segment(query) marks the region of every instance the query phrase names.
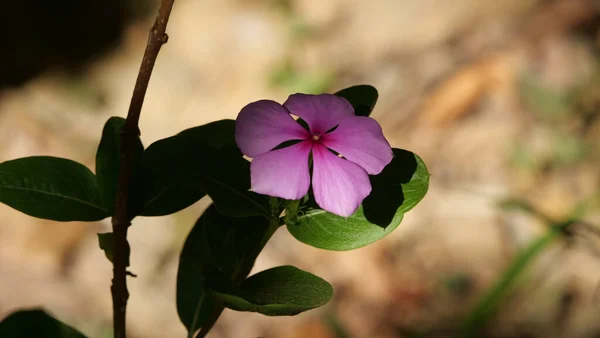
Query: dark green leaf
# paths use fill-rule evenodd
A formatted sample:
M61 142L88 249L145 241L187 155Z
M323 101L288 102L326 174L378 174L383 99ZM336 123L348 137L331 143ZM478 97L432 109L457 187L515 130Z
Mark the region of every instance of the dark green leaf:
M373 86L367 85L356 85L339 91L334 94L341 97L342 97L349 101L355 109L355 115L360 116L369 116L371 113L378 99L378 94L377 90Z
M354 214L347 218L340 217L320 209L311 209L300 215L296 224L288 224L287 228L294 237L304 243L320 248L331 250L349 250L358 248L377 241L398 227L405 213L414 207L425 195L428 189L429 179L429 174L424 163L416 154L400 149L393 149L395 157L379 176L371 176L372 188L372 193L364 200L362 205Z
M143 179L144 185L142 189L145 201L141 213L142 216L162 216L174 213L184 209L196 202L206 195L199 187L192 187L177 183L166 175L153 171L145 167L143 174Z
M226 292L219 290L211 290L211 294L227 307L234 310L256 312L271 316L291 316L326 304L333 297L333 289L331 285L319 277L291 266L280 266L261 272L250 277L243 282L241 287L232 292Z
M106 123L103 130L102 137L97 150L96 157L96 173L98 184L105 207L111 215L113 212L117 189L119 172L121 144L121 132L126 120L120 117L111 117ZM131 219L138 213L141 202L140 183L139 178L141 174L141 160L144 148L139 137L136 137L133 152L133 158L130 184L130 195Z
M171 214L181 210L189 206L205 196L204 191L198 186L191 186L187 184L182 184L167 174L163 174L150 166L145 165L143 174L145 203L141 215L146 216L161 216ZM185 142L192 144L199 144L234 155L242 156L235 143L234 136L235 120L219 120L208 124L188 129L183 131L175 136L178 141ZM157 155L157 150L153 148L151 152L145 155L146 161L152 161L152 157ZM169 145L173 147L179 147L178 143L169 138L170 142ZM163 145L162 151L169 151Z
M30 216L58 221L98 221L110 215L102 203L95 176L90 170L81 164L67 159L52 157L39 156L17 159L0 163L0 201Z
M113 258L114 238L113 233L97 233L100 250L101 249L104 251L105 255L110 262L113 263ZM126 249L127 251L126 262L126 266L129 267L130 263L129 258L130 260L130 249L128 241Z
M39 338L86 338L82 333L52 317L44 311L40 309L24 310L13 313L0 322L0 337L7 338L30 338L34 337Z
M377 225L384 227L391 223L398 212L406 213L422 200L427 192L429 184L429 174L423 161L416 155L409 151L393 148L394 157L391 163L387 165L379 175L369 177L372 185L372 192L363 202L364 214L368 221Z
M222 135L218 133L206 133L202 126L185 131L172 137L155 142L146 151L144 155L144 164L147 169L163 176L163 182L167 182L177 187L182 187L204 191L211 197L217 207L221 212L230 216L239 217L258 215L268 216L268 198L249 191L250 187L250 164L242 157L233 140L233 134ZM222 133L233 133L229 128L213 128L218 130L228 129ZM207 141L208 136L215 134L222 137L214 136L215 140ZM222 120L216 123L229 125Z
M188 142L195 144L202 144L208 146L213 149L218 150L227 149L233 153L236 153L242 156L242 154L237 147L230 147L231 145L235 146L235 139L234 135L235 127L235 121L230 119L225 119L216 121L200 126L187 129L175 135Z
M240 272L243 259L250 254L261 241L268 228L268 221L262 217L234 218L224 216L216 210L215 206L211 206L200 218L194 226L186 240L180 257L177 281L177 306L179 317L188 330L193 331L200 327L214 309L219 307L206 294L205 283L231 282L231 278L241 273L245 277L248 272Z

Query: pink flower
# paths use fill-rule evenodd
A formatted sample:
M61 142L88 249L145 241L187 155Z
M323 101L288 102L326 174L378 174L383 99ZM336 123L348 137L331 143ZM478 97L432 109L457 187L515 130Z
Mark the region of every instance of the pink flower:
M295 94L290 96L283 105L271 100L263 100L251 103L244 107L237 117L235 135L237 145L244 154L252 158L251 169L251 190L258 193L293 200L299 199L306 195L310 186L309 155L312 151L312 186L316 202L323 209L343 217L352 215L372 189L368 175L377 175L392 160L393 154L391 147L383 135L380 125L372 118L361 116L355 116L353 107L346 99L330 94L313 95ZM301 117L308 124L310 131L303 128L290 114ZM283 143L292 140L301 141L284 148L272 150ZM331 150L339 153L342 157L337 156Z

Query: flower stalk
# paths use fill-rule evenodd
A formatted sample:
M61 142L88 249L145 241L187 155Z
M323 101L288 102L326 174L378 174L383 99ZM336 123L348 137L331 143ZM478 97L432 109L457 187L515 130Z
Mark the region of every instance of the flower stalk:
M284 223L288 225L292 225L296 223L298 219L298 211L300 203L300 200L292 200L286 202L285 212L284 219Z

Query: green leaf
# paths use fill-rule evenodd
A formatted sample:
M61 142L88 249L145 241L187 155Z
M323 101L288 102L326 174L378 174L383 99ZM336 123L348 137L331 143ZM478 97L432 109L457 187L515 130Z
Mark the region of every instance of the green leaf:
M97 150L96 157L96 173L98 184L104 205L110 214L112 214L114 207L117 190L120 161L121 141L121 132L125 124L126 120L120 117L111 117L106 123L103 129L102 137ZM139 205L141 204L140 185L139 178L141 174L141 160L144 149L143 145L139 137L136 137L133 151L133 158L130 184L130 217L133 218L139 210Z
M114 239L113 233L97 233L100 250L101 249L104 251L105 255L110 262L113 263ZM128 241L126 249L127 251L126 260L126 267L130 267L130 249Z
M155 145L150 153L145 153L144 178L144 191L145 201L141 215L146 216L161 216L171 214L186 208L205 196L205 192L198 186L190 186L186 184L182 184L167 174L163 174L147 164L153 161L153 156L157 156L160 151L168 151L163 143L162 149L157 150ZM170 141L169 146L177 147L179 141L208 146L215 150L223 151L233 155L243 156L235 144L234 135L235 121L227 119L213 122L185 130L175 136L178 142Z
M208 137L213 134L205 132L203 126L187 130L172 137L155 142L146 151L144 155L144 164L147 169L163 176L164 181L191 189L198 189L207 193L221 212L229 216L240 217L259 215L269 216L268 198L249 191L250 187L250 163L244 159L235 145L232 134L227 137L221 135L213 140Z
M422 159L410 151L393 148L394 157L391 163L387 165L379 175L370 176L370 180L372 185L372 192L363 202L364 214L368 221L375 224L383 227L390 223L399 212L406 213L419 203L427 193L429 184L429 173Z
M232 292L225 292L211 289L211 294L227 307L234 310L256 312L270 316L289 316L322 306L329 302L333 296L333 288L329 283L317 276L292 266L280 266L255 274L244 281L241 286Z
M110 215L102 203L95 176L90 170L81 164L67 159L42 156L36 156L7 161L0 164L0 202L4 203L17 210L34 217L58 221L97 221L105 218Z
M13 338L28 338L32 337L47 338L85 338L85 336L72 327L67 325L52 317L44 311L40 309L34 309L32 310L26 310L15 312L4 319L0 324L0 337Z
M241 156L242 154L237 147L229 147L235 144L235 138L234 134L235 128L235 121L230 119L225 119L216 121L200 126L187 129L175 135L193 144L201 144L206 145L216 150L229 149L234 152L237 152Z
M212 283L216 281L230 283L233 276L241 274L245 277L249 272L239 270L245 257L254 251L256 245L259 245L268 228L268 221L262 217L235 218L224 216L216 210L215 206L211 205L193 227L186 240L181 253L177 279L177 308L180 319L189 331L194 332L201 326L214 309L221 308L206 294L205 283Z
M335 93L335 95L342 97L349 101L355 109L355 115L360 116L369 116L374 108L376 103L378 99L378 91L373 86L367 85L358 85L343 89Z
M180 184L171 179L166 175L150 170L144 166L143 179L141 180L145 183L143 187L144 203L140 215L145 216L162 216L172 214L188 207L196 202L206 195L199 187L191 187Z
M374 242L382 238L386 235L394 230L400 223L405 213L399 212L389 225L384 228L369 222L366 218L363 211L362 205L355 213L347 218L341 217L320 209L313 209L300 216L297 223L293 225L287 225L288 231L297 239L302 242L318 248L330 250L342 251L356 249Z
M414 207L425 195L428 189L429 179L429 174L423 161L416 155L408 151L394 148L394 159L378 176L371 176L372 192L363 202L362 206L350 217L344 218L320 209L310 209L299 216L297 223L287 225L288 230L295 238L304 243L320 248L331 250L352 250L372 243L382 238L399 226L405 213Z

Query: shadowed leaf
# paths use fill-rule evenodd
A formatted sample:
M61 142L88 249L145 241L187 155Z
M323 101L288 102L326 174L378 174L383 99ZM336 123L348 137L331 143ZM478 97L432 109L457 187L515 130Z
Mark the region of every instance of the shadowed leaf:
M239 273L243 260L261 240L268 228L268 221L262 217L233 218L225 216L219 213L213 204L198 220L187 237L180 256L177 280L177 308L179 316L182 322L190 331L195 332L208 317L213 310L218 307L206 293L205 284L216 281L231 283L231 278Z
M373 86L367 85L357 85L355 86L349 87L341 90L335 93L335 95L342 97L349 101L355 109L355 115L360 116L369 116L374 108L376 103L378 99L378 91Z
M62 158L42 156L36 156L17 159L0 163L0 202L33 217L58 221L97 221L110 216L101 199L95 176L88 168L77 162Z
M34 309L32 310L26 310L15 312L4 319L0 324L0 337L7 338L30 338L34 337L45 338L85 338L85 336L72 327L67 325L52 317L47 313L40 309Z
M246 279L239 288L232 292L227 292L215 290L211 290L211 294L228 308L240 311L256 312L270 316L291 316L326 304L333 296L333 289L331 285L319 277L291 266L280 266L260 272Z

